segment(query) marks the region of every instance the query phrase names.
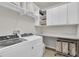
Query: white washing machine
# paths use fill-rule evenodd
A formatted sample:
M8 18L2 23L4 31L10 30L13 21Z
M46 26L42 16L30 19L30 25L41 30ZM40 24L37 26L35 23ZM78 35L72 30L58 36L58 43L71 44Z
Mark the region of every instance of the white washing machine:
M32 48L32 57L39 57L43 56L45 49L45 45L44 45L42 36L32 35L30 36L22 37L22 38L27 40L30 41Z

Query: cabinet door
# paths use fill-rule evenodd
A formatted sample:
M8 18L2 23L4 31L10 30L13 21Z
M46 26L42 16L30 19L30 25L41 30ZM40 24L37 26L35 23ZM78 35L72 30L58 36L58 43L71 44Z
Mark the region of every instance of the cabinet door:
M38 44L36 45L32 45L32 56L35 57L42 57L43 55L43 51L44 47L43 44Z
M31 2L24 2L24 7L25 13L28 12L29 13L30 12L34 12L33 3Z
M39 10L40 8L36 5L33 3L34 10L34 14L35 16L39 16Z
M78 3L76 2L74 3L69 3L68 6L68 24L78 24Z
M67 4L57 7L57 17L56 15L57 20L57 24L60 25L67 24Z
M20 2L9 2L15 5L16 6L20 6Z
M20 7L24 9L24 6L25 2L18 2L20 3Z
M47 11L47 25L56 25L67 24L67 5L65 4L66 5L59 6L55 8L49 9Z
M50 9L48 9L47 12L47 25L52 25L56 24L55 20L56 22L55 17L55 12L57 11L53 11L56 9L54 8Z

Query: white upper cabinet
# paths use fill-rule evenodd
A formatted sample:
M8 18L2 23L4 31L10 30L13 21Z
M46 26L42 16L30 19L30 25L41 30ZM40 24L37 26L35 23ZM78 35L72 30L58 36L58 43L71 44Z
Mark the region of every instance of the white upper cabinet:
M56 16L57 18L56 12L57 14L57 9L56 8L52 8L52 9L47 10L47 25L56 25L58 21L57 22Z
M1 6L8 8L14 11L18 12L22 15L27 15L33 17L38 16L38 13L39 7L37 6L32 2L1 2L0 5Z
M32 2L29 2L27 6L28 7L28 11L31 13L35 12L34 11L34 7Z
M39 16L39 12L40 8L36 5L33 3L34 10L34 14L37 16Z
M18 2L10 2L10 3L15 5L16 6L20 6L20 3Z
M66 5L59 6L55 8L48 9L47 12L47 25L60 25L68 23L67 22L67 5L65 4Z
M75 2L73 3L69 3L68 6L68 24L78 24L79 22L78 23L79 15L79 3Z
M32 17L34 17L38 15L39 8L32 2L24 2L24 14L26 14Z
M20 2L1 2L0 5L1 6L5 7L17 12L22 13L24 12L23 8L20 7Z
M57 24L60 25L67 24L67 5L65 4L66 5L59 6L57 9L57 20L58 20Z
M79 13L78 15L79 11L79 3L75 2L71 3L68 3L57 7L53 8L47 10L47 25L63 25L67 24L65 25L72 24L78 24L79 22L78 18L79 20Z

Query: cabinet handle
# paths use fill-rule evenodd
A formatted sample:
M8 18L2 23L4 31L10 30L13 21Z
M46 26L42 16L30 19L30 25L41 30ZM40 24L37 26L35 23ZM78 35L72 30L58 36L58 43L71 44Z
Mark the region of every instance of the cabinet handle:
M31 48L34 49L34 47Z

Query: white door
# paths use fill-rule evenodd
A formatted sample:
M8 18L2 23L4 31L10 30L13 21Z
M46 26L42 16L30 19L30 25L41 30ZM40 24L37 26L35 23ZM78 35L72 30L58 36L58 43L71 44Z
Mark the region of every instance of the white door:
M67 24L67 5L66 4L61 6L60 6L50 9L47 10L47 25L56 25Z
M79 7L77 2L73 2L75 3L69 3L68 6L68 24L78 24L78 9Z

